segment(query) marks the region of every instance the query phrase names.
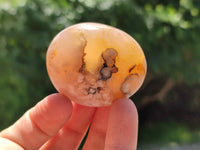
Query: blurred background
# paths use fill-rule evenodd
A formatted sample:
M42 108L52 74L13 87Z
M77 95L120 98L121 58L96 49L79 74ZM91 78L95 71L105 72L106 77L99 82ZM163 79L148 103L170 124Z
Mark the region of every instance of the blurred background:
M47 95L56 92L49 79L47 74L45 60L46 51L53 37L61 30L70 25L81 22L99 22L114 26L125 31L135 38L140 44L143 49L146 56L148 67L148 73L145 81L141 89L134 95L131 98L136 104L139 114L139 139L138 150L175 150L179 148L187 150L195 150L200 149L200 0L178 0L174 1L162 0L91 0L11 0L0 0L0 130L10 125L28 109L33 106L41 99Z

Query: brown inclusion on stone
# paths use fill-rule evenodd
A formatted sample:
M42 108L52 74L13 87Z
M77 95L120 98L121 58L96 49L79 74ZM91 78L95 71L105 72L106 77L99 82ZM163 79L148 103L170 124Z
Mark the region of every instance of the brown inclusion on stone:
M102 54L102 57L105 63L103 65L100 71L100 76L101 76L100 78L104 80L106 80L110 78L111 78L112 74L112 73L116 73L118 72L118 68L115 65L115 60L118 54L118 53L115 49L111 48L107 48Z
M129 72L130 74L132 70L135 69L136 65L137 64L133 65L129 70Z

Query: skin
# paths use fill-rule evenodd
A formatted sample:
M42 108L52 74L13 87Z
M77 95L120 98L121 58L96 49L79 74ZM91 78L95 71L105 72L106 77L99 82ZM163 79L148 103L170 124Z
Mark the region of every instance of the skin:
M135 106L131 100L124 98L118 100L114 102L112 106L95 108L97 107L88 107L73 103L67 98L60 94L56 93L48 96L42 100L35 106L29 110L17 121L12 125L6 129L0 132L0 149L3 150L11 149L20 150L26 149L27 150L56 150L54 149L64 150L68 149L71 150L75 150L78 148L90 125L90 129L85 143L82 150L136 150L137 143L138 125L138 117L137 110Z

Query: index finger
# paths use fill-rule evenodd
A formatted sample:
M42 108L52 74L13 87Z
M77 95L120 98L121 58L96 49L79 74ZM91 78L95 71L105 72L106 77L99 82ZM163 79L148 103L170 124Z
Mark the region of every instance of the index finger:
M116 101L112 106L110 110L110 114L108 122L107 132L105 144L105 150L136 150L137 143L138 127L138 115L137 110L133 102L130 100L126 98L124 98Z
M72 105L70 100L60 94L56 93L58 94L53 94L48 96L41 101L34 107L26 112L18 121L8 128L0 132L0 137L2 137L9 140L14 142L21 146L25 149L37 150L48 140L57 133L62 126L67 122L71 115L72 111Z

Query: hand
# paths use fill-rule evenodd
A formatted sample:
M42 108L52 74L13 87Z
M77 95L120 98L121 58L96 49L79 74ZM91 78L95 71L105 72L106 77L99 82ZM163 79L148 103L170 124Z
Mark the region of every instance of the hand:
M41 101L34 107L29 110L16 122L11 126L0 133L0 150L6 150L10 149L21 150L25 149L28 150L77 150L90 125L90 129L85 143L82 150L136 150L137 141L138 119L137 111L135 106L131 100L125 98L117 100L112 106L99 108L82 106L74 103L72 104L70 100L60 94L53 94L48 96Z

